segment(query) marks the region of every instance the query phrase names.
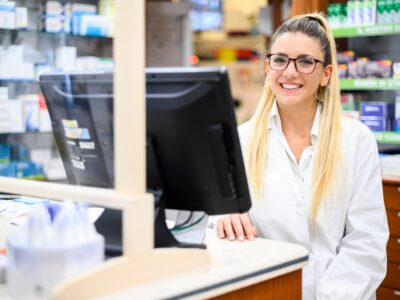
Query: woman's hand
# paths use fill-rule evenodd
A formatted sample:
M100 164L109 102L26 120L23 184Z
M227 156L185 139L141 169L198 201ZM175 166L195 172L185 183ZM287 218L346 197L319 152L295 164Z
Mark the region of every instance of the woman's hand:
M239 241L243 241L245 237L249 240L253 240L256 236L256 228L252 224L249 217L248 213L241 214L233 214L218 220L217 225L217 231L219 238L223 239L227 237L231 241L237 238Z

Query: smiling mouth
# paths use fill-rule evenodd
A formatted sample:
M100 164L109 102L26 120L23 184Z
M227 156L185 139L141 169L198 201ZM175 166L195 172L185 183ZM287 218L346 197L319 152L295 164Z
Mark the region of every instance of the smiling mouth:
M298 84L289 84L281 83L280 85L283 89L290 90L294 90L298 89L302 87L302 85Z

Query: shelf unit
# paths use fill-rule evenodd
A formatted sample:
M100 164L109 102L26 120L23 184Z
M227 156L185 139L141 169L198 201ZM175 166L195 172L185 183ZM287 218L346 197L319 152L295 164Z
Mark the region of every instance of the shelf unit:
M335 38L361 37L364 36L374 36L389 35L400 34L400 24L386 24L384 25L359 26L349 27L337 28L333 29L333 33Z
M41 93L37 77L40 72L55 69L57 58L57 47L76 47L76 57L97 57L109 59L113 57L113 38L106 36L77 35L64 33L53 33L40 30L43 24L39 24L43 11L41 7L44 1L38 0L16 0L16 6L28 8L28 23L26 29L8 29L0 28L0 45L3 49L0 53L4 55L10 55L16 52L7 52L10 46L23 46L22 63L28 63L33 65L34 71L23 74L19 72L12 72L12 65L3 65L0 77L0 87L7 87L8 101L13 102L16 98L21 104L14 102L15 105L10 105L9 115L13 112L19 114L21 109L22 121L17 118L9 118L16 119L24 128L24 116L35 110L28 107L32 99L31 95L36 95ZM52 174L56 171L53 167L57 168L62 165L52 132L44 131L23 131L23 129L13 130L13 124L10 120L10 130L4 125L7 121L7 114L4 112L2 122L3 126L0 135L0 143L12 146L19 145L26 146L30 151L32 160L36 163L44 164L46 174ZM64 2L98 5L100 0L85 0L75 1L69 0ZM40 115L38 123L43 124L40 118L43 116L43 107L41 103ZM48 129L48 123L44 122L46 126L38 126L40 130ZM31 179L43 179L42 177L32 176ZM8 60L1 56L0 59ZM59 164L53 163L59 160ZM3 103L7 109L8 105ZM50 175L48 179L53 180ZM103 63L108 61L102 60Z
M386 25L358 26L333 29L334 37L340 39L346 38L351 50L356 50L356 55L359 51L361 56L371 57L367 54L373 55L372 59L377 59L381 58L386 59L390 58L394 61L400 61L400 56L398 53L396 45L400 39L400 24L384 24ZM351 91L364 92L373 95L372 99L380 99L381 94L383 98L392 97L396 95L400 89L400 79L394 78L344 78L340 80L340 89L347 92ZM400 153L400 133L396 132L387 131L383 132L373 132L378 142L380 152L389 153Z
M400 89L400 79L394 79L390 78L386 79L370 78L365 79L340 79L340 84L341 90L347 90L345 91L354 90L396 90Z

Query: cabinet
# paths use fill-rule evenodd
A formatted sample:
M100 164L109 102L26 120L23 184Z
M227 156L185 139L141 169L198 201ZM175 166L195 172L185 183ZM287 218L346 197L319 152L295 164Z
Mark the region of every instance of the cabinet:
M113 1L104 0L45 1L37 0L0 1L0 175L7 176L51 180L65 180L65 173L51 131L51 124L44 100L41 96L38 78L41 73L51 71L88 71L111 70L113 66L112 53L112 25L110 9Z
M377 300L385 300L400 299L400 225L400 178L390 178L388 177L383 179L383 185L384 197L388 220L390 235L389 241L387 247L387 256L388 258L387 273L386 277L377 291Z

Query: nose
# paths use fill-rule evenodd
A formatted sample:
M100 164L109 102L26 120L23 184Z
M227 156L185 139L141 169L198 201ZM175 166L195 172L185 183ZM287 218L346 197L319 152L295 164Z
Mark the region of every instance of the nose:
M294 60L290 60L288 65L284 72L287 74L297 74L296 65L295 67L295 62Z

